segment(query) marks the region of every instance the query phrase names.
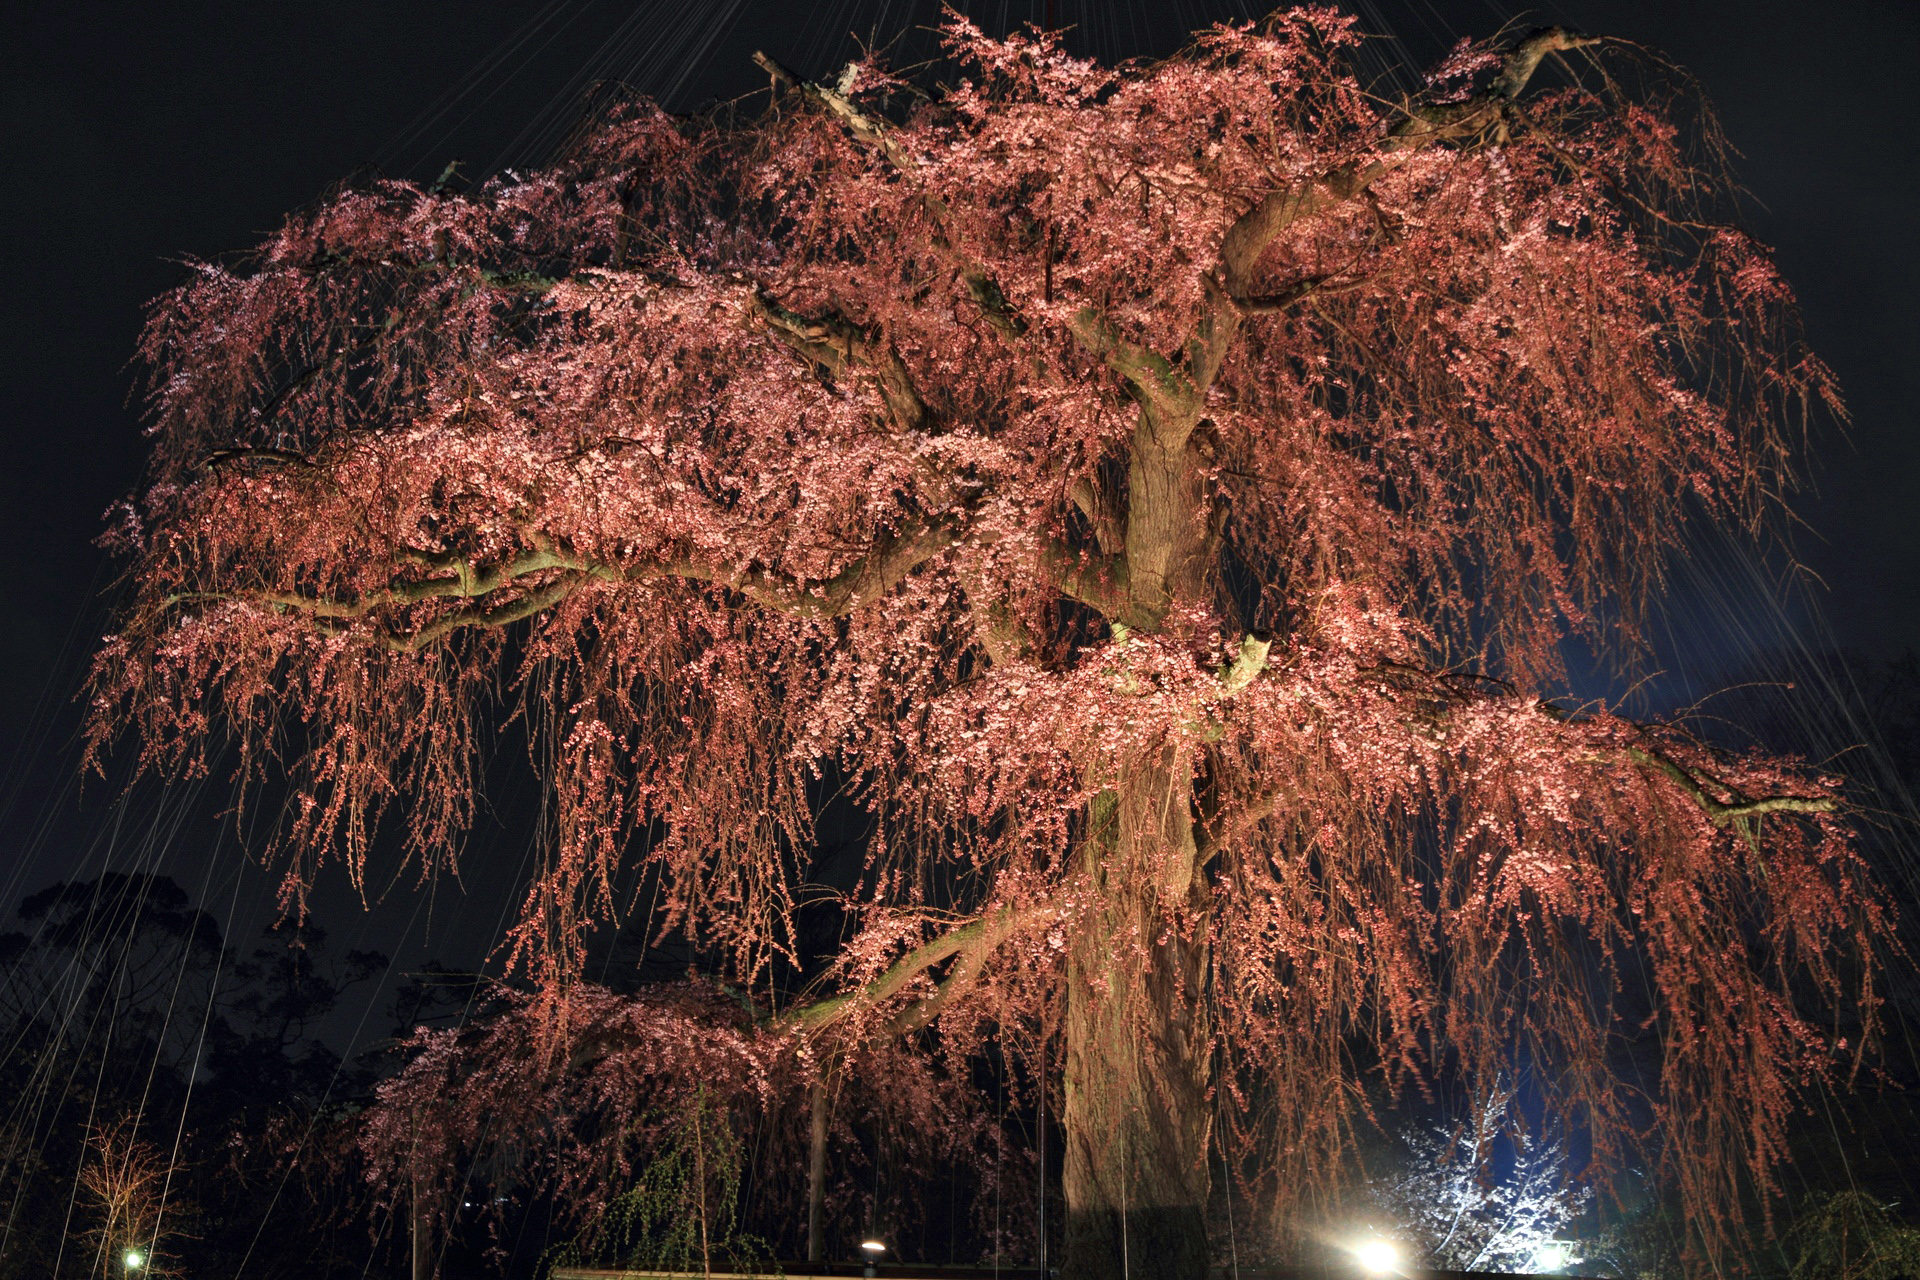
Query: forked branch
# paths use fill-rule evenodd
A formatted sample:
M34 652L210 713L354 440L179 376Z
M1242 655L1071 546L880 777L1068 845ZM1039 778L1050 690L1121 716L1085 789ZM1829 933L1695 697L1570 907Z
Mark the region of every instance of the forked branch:
M817 103L844 124L855 139L877 151L897 173L910 181L918 181L918 163L898 142L887 122L863 112L841 89L804 81L765 53L757 51L752 55L754 62L768 72L776 84ZM1028 333L1028 323L984 265L958 249L947 229L948 210L944 200L922 188L919 199L933 220L932 244L957 267L964 288L990 326L1007 342L1015 342Z
M1309 279L1267 295L1252 294L1256 265L1268 247L1292 226L1363 195L1380 179L1425 147L1448 142L1467 142L1504 130L1509 108L1526 87L1547 56L1599 43L1596 39L1554 27L1533 32L1506 51L1500 72L1485 91L1454 104L1412 103L1381 144L1382 155L1368 163L1329 170L1267 194L1235 222L1222 238L1219 261L1209 292L1216 300L1200 321L1188 346L1186 377L1201 392L1211 385L1244 315L1282 311L1332 288L1327 280Z
M1724 829L1744 818L1779 812L1808 814L1833 812L1837 806L1830 797L1800 797L1781 795L1737 799L1725 802L1714 799L1697 775L1663 753L1638 747L1627 747L1624 754L1636 764L1671 779L1701 808L1716 827Z
M867 376L879 391L893 425L902 432L916 433L927 430L932 417L896 347L835 313L810 318L785 307L764 290L755 290L749 303L752 312L775 338L812 364L837 377L853 369Z
M1504 119L1506 108L1520 96L1546 56L1599 43L1596 39L1554 27L1532 32L1505 53L1501 70L1487 90L1457 103L1437 104L1410 103L1405 118L1391 129L1381 145L1385 155L1364 166L1331 170L1268 194L1231 227L1221 243L1220 278L1232 298L1245 298L1257 259L1280 234L1305 218L1357 197L1414 151L1437 143L1475 139Z

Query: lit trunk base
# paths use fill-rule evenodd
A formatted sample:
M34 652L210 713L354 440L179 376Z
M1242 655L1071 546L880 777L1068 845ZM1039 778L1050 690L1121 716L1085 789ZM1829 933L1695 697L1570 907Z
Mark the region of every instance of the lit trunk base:
M1078 933L1069 956L1065 1037L1063 1190L1067 1215L1062 1280L1205 1280L1209 1255L1204 1211L1209 1191L1211 1040L1203 987L1209 958L1204 925L1205 890L1197 885L1182 919L1162 912L1136 880L1108 875L1106 907Z

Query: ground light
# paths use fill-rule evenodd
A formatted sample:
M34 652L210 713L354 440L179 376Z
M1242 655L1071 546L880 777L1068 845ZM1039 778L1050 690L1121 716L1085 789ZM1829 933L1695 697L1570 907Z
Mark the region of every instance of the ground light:
M887 1250L884 1243L876 1239L866 1239L859 1245L866 1262L863 1275L868 1276L877 1276L876 1265Z
M1570 1246L1564 1242L1556 1241L1548 1241L1536 1248L1530 1262L1531 1270L1537 1274L1553 1274L1561 1271L1575 1261Z
M1375 1238L1352 1245L1352 1253L1362 1269L1370 1275L1382 1276L1397 1272L1402 1264L1399 1250L1391 1241Z

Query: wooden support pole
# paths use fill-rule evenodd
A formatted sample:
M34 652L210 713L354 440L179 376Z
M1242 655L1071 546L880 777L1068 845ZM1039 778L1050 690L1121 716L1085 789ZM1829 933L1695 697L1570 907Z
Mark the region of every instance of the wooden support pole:
M807 1193L808 1197L807 1258L810 1263L824 1261L824 1202L827 1130L828 1126L828 1089L830 1072L822 1072L812 1085L810 1095L809 1159Z
M431 1236L417 1178L412 1183L409 1208L411 1280L432 1280Z

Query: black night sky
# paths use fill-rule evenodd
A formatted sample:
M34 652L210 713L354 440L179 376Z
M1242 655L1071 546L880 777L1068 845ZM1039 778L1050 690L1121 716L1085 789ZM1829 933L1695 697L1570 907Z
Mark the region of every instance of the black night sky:
M914 0L839 0L823 5L727 0L703 6L585 0L432 0L118 5L82 0L31 7L4 41L0 308L0 518L5 524L8 608L0 633L0 904L54 879L94 874L108 854L114 784L76 785L77 687L113 604L113 568L91 543L107 505L139 482L143 448L128 362L146 300L179 278L178 257L241 249L361 165L427 180L456 157L474 174L499 164L537 161L591 78L621 76L683 108L764 86L747 54L763 46L809 75L825 74L848 50L847 31L889 33L933 20L934 6ZM1755 199L1750 219L1803 296L1813 343L1838 372L1855 418L1849 433L1819 438L1798 552L1826 586L1822 608L1838 644L1887 658L1920 643L1920 435L1913 430L1920 287L1914 211L1920 207L1920 78L1905 73L1920 42L1920 8L1905 0L1709 0L1549 0L1527 11L1484 0L1374 0L1362 17L1422 63L1461 35L1555 21L1660 47L1700 76L1745 158L1739 173ZM473 894L442 888L434 938L400 947L391 926L415 917L417 901L404 894L350 932L409 961L430 950L473 963L498 924L498 883L514 875L525 832L480 836ZM1176 29L1244 13L1227 0L1054 0L1076 50L1108 55L1170 49ZM186 807L173 873L199 884L218 830L212 796ZM968 5L989 28L1044 13L1038 0ZM1737 637L1695 659L1734 666L1745 657ZM130 815L112 857L137 856L132 829L152 820ZM239 865L228 842L213 887Z

